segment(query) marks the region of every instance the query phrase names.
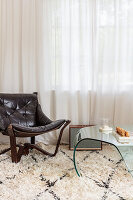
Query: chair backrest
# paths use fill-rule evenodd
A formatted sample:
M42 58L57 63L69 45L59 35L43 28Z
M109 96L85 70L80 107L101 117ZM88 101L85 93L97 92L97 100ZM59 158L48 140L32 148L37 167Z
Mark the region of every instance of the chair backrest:
M7 128L9 124L14 123L25 126L36 126L36 111L38 103L37 96L36 94L12 94L0 93L0 131L5 131Z

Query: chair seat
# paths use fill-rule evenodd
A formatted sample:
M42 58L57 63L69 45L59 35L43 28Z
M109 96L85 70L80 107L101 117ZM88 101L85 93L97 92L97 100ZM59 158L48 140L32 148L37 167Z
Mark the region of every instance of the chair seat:
M14 124L12 124L13 128L17 135L19 137L20 134L20 137L28 136L29 135L30 137L30 133L33 133L34 135L38 135L42 133L48 132L54 129L60 128L65 122L67 120L61 119L63 120L59 120L53 121L50 123L44 126L38 126L32 127L24 126L17 124L12 123ZM21 135L21 131L22 132L26 133L23 135Z

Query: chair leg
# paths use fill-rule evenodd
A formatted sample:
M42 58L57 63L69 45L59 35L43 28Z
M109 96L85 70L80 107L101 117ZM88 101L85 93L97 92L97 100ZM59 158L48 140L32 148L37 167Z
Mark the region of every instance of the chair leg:
M24 146L19 146L19 149L17 155L17 162L19 162L24 152Z
M34 136L32 137L31 138L31 144L35 144L35 136Z
M12 149L10 148L9 148L2 150L0 153L0 155L5 153L9 151L10 150Z
M62 136L63 132L65 128L71 121L69 120L67 120L64 125L60 131L60 132L57 143L55 150L55 152L54 153L50 153L46 151L34 144L25 143L24 146L28 149L35 149L46 155L49 155L51 157L55 156L57 154L60 143Z
M10 142L11 154L12 162L18 163L16 162L18 162L17 159L17 153L16 142L16 138L13 131L12 126L13 125L9 125L8 129L8 133L10 137Z
M69 126L67 125L71 123L70 122L72 121L68 120L66 122L60 131L60 132L57 143L54 154L51 156L55 156L57 154L60 143L64 129L67 127L65 126Z

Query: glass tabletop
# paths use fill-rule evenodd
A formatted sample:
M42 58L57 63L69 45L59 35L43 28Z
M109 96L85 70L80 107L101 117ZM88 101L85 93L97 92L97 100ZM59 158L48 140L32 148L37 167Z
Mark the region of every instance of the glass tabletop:
M133 177L133 143L132 141L127 143L122 143L118 142L114 134L115 134L115 127L113 127L113 131L105 132L100 132L99 130L99 126L89 126L91 127L86 127L82 128L78 131L76 136L75 139L75 146L74 151L73 158L75 169L79 177L81 174L79 168L77 165L76 158L76 150L79 144L84 140L90 140L101 141L112 145L115 146L118 151L122 157L126 165L128 170L131 174ZM128 131L132 133L133 131L133 126L121 126L119 127L123 128Z

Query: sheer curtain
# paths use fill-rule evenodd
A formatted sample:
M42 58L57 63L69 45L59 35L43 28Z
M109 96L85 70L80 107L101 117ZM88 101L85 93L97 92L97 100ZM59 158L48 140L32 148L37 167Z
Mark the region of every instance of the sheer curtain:
M96 123L103 118L109 118L114 123L121 123L132 124L133 114L133 81L132 77L133 71L133 17L133 0L20 0L0 0L0 92L29 92L38 91L41 104L45 113L52 119L63 118L67 118L72 120L72 124L83 124ZM45 137L39 137L40 141L45 139L45 142L55 142L57 138L57 134L50 134ZM68 142L68 129L63 136L63 142Z
M133 7L133 1L129 0L114 0L106 1L108 0L101 1L97 1L96 16L97 19L96 24L96 61L94 69L94 79L92 91L96 92L95 93L95 97L93 99L95 103L93 110L94 115L94 119L102 117L106 117L110 118L112 122L116 123L125 124L133 124L133 61L133 19L132 21L133 13L132 11Z

